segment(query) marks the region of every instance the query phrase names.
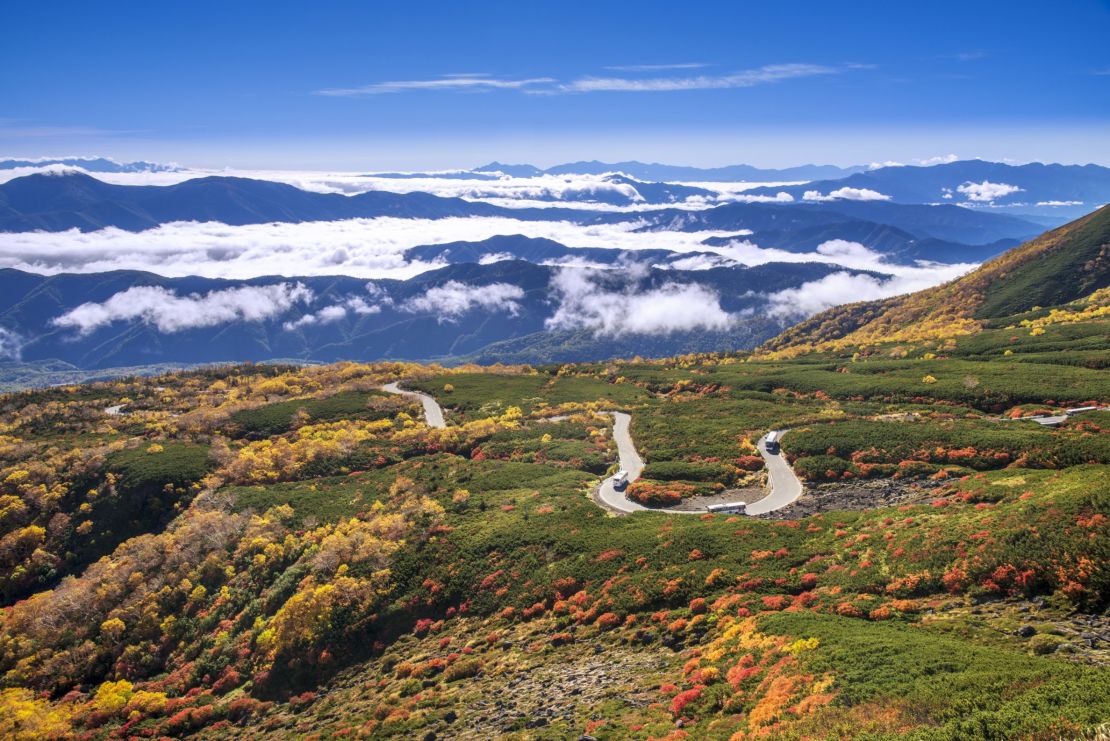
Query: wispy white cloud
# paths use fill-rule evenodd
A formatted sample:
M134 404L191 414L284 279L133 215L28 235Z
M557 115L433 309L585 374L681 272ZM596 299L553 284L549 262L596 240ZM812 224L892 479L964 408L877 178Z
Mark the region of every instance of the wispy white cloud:
M139 320L165 333L172 333L199 327L208 327L235 321L259 322L279 316L297 304L311 301L313 292L302 284L280 283L263 286L246 286L184 296L159 286L136 286L115 294L103 302L88 302L54 319L54 326L77 329L82 336L115 322Z
M1024 190L1018 186L1002 183L995 183L985 180L980 183L967 182L957 187L957 191L966 196L969 201L984 203L992 202L997 199Z
M525 91L536 93L560 92L565 93L611 92L662 92L738 88L744 88L798 78L838 74L843 69L824 65L792 63L788 64L767 65L758 68L722 75L675 76L647 78L603 77L585 77L557 86L553 89L539 88Z
M606 66L604 69L615 71L628 72L652 72L673 70L694 69L699 69L711 66L705 63L691 62L687 63L661 64L646 64L618 65Z
M415 91L478 91L511 90L534 94L584 93L595 92L653 92L745 88L799 78L838 74L848 70L869 69L870 65L852 64L833 66L804 63L768 64L757 68L716 75L675 75L648 77L586 76L566 82L551 77L499 78L483 73L459 73L427 79L383 81L360 86L326 88L315 91L317 95L336 97L351 97ZM607 70L632 73L694 70L709 66L703 63L689 63L610 66Z
M370 304L361 297L352 296L339 303L327 306L313 313L307 313L295 320L285 322L282 327L287 331L309 326L324 325L334 323L346 318L351 313L358 315L368 315L380 313L382 309L377 305Z
M474 309L481 309L488 312L504 311L514 316L518 314L520 307L519 301L524 295L523 289L518 286L506 283L495 283L484 285L472 285L452 280L438 286L430 288L423 294L409 299L400 305L402 310L412 313L424 313L435 314L440 323L457 321L460 317Z
M482 74L470 76L451 75L425 80L411 80L389 81L348 88L327 88L316 91L317 95L336 97L353 97L410 91L440 91L444 90L465 91L518 90L555 83L556 79L545 77L518 79L501 79Z

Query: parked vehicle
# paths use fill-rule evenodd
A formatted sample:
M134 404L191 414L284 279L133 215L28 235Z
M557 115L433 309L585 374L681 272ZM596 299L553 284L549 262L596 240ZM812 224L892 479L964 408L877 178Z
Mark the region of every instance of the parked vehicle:
M732 502L730 503L713 504L707 506L707 512L716 514L721 513L742 514L746 514L746 502Z

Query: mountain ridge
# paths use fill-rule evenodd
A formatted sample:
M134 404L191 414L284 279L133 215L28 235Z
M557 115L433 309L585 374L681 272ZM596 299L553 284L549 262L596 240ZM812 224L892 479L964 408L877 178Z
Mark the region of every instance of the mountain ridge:
M635 272L582 270L507 260L483 265L471 262L443 266L404 280L368 280L343 276L272 276L248 279L168 278L149 272L120 270L103 273L42 275L0 268L0 332L19 341L19 360L61 360L84 369L163 363L198 363L296 358L305 361L370 360L409 360L459 362L465 357L490 356L488 346L532 336L513 351L523 358L529 345L542 345L543 357L602 359L611 355L612 337L631 336L651 345L650 354L664 356L693 348L722 350L753 346L784 327L784 320L769 318L764 309L768 292L794 288L836 272L878 276L874 273L821 263L770 263L753 267L727 266L691 271L643 267ZM587 313L575 326L586 331L597 329L588 317L593 301L619 305L642 293L690 288L699 296L717 295L716 318L726 314L737 318L707 340L698 336L709 325L599 333L587 354L573 346L571 335L539 338L559 326L548 327L565 296L554 285L559 274L574 282L574 311ZM224 318L209 319L210 314L223 312Z
M808 164L784 168L761 168L745 164L730 165L704 168L656 163L646 163L634 160L611 163L594 160L563 163L547 168L541 168L528 164L508 164L495 161L472 169L475 173L498 172L517 177L532 177L545 174L603 174L611 172L619 172L641 179L661 181L711 181L715 179L723 182L761 180L811 180L843 177L866 169L861 166L845 167Z
M750 190L750 194L772 196L785 192L797 199L805 199L808 193L824 199L843 188L871 191L897 203L956 203L977 208L1006 208L1015 212L1019 209L1074 218L1110 201L1110 168L1092 164L1076 165L1033 163L1018 165L978 160L966 160L927 166L891 166L854 173L842 178L817 180L800 185L765 187Z
M947 283L912 294L839 306L810 317L760 346L758 353L793 354L884 342L925 340L979 332L987 320L1003 318L1041 307L1058 306L1083 299L1110 285L1110 205L1044 234L998 256L967 275Z

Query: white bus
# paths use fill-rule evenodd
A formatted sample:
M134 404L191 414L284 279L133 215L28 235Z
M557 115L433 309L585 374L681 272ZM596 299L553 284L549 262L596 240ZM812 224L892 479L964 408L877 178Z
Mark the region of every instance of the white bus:
M732 502L730 503L712 504L707 506L707 512L715 514L746 514L746 502Z
M779 438L780 434L779 431L771 431L766 437L765 444L766 450L770 453L776 453L779 447Z
M612 478L614 489L620 490L627 486L629 482L629 477L628 472L622 469L617 471Z

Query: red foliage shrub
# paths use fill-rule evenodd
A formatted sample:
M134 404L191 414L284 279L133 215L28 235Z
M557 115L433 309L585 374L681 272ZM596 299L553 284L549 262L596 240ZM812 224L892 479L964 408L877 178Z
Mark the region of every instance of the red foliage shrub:
M835 610L838 615L849 617L861 617L863 614L859 608L849 602L842 602L836 606Z
M621 623L621 618L616 614L609 611L598 616L594 623L600 630L609 630L616 627Z
M692 702L696 701L702 694L704 687L699 685L687 690L678 693L672 700L670 708L673 715L677 717L681 715L687 706Z
M790 604L790 600L785 595L767 595L760 598L765 609L778 611L783 609Z
M242 684L242 676L233 668L229 666L212 686L212 691L217 694L224 694L234 688Z
M736 458L736 464L740 469L751 472L758 471L763 468L764 464L763 458L758 455L744 455Z

